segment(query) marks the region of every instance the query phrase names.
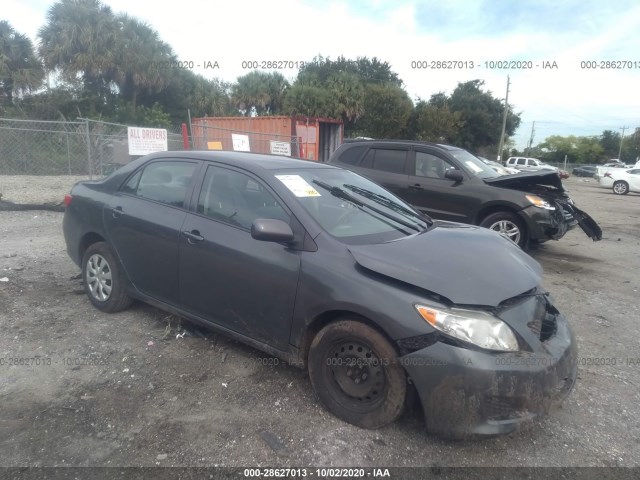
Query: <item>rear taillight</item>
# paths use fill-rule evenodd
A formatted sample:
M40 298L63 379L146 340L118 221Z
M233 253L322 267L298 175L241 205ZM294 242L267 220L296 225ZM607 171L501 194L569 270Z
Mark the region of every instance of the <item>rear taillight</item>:
M69 194L65 194L63 202L65 207L69 207L71 203L72 199L72 196Z

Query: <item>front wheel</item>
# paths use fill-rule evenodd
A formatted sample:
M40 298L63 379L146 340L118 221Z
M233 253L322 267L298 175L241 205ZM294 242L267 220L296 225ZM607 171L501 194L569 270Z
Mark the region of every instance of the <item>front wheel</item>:
M624 181L618 180L620 181L616 181L613 185L613 192L618 195L624 195L628 193L629 191L629 185Z
M326 326L315 337L310 348L308 366L311 382L316 393L327 409L337 417L347 422L363 428L380 428L393 422L403 413L407 391L407 381L406 374L398 359L396 352L384 336L374 329L362 323L348 320L341 320Z
M98 242L89 246L83 256L82 265L82 278L86 293L93 305L100 310L109 313L117 312L125 309L132 303L132 299L126 294L123 276L118 263L110 247L105 242Z
M528 241L526 230L522 221L517 215L509 212L496 212L485 217L480 224L480 226L493 230L501 234L515 243L523 249L526 248Z

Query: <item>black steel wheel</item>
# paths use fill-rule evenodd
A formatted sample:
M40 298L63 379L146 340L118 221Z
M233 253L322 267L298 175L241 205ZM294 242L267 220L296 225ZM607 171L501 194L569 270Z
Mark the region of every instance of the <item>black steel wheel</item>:
M407 387L406 373L398 360L397 353L383 335L376 330L363 323L349 320L341 320L326 326L315 337L310 348L308 365L310 378L315 391L322 402L329 411L342 420L364 428L379 428L395 421L402 413L404 409Z

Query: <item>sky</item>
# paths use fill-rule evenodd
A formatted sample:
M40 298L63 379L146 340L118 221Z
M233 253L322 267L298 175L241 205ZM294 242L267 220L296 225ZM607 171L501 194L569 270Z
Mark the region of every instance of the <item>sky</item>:
M158 31L162 39L171 45L181 62L193 62L195 73L230 81L249 72L242 64L252 61L311 61L316 54L334 59L341 55L350 58L365 56L387 61L404 82L404 87L413 100L426 99L438 92L450 93L459 82L480 79L496 98L504 99L509 75L509 103L515 112L521 113L522 124L513 138L517 148L522 149L528 142L535 122L534 145L551 135L600 135L604 129L629 133L640 127L640 2L633 0L606 2L602 0L426 0L335 0L185 0L165 3L154 0L101 0L116 13L125 13L143 20ZM44 24L53 0L3 0L1 18L36 42L38 29ZM292 82L296 78L297 68L277 70ZM587 68L608 61L621 68ZM437 61L457 67L448 69L430 68ZM220 68L203 68L208 61Z

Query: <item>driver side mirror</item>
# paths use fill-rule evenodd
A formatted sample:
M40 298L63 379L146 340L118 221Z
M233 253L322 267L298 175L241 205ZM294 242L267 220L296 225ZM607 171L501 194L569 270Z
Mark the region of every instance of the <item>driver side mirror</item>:
M461 171L459 170L454 169L450 169L445 172L445 178L455 181L456 183L460 183L463 181L464 177Z

